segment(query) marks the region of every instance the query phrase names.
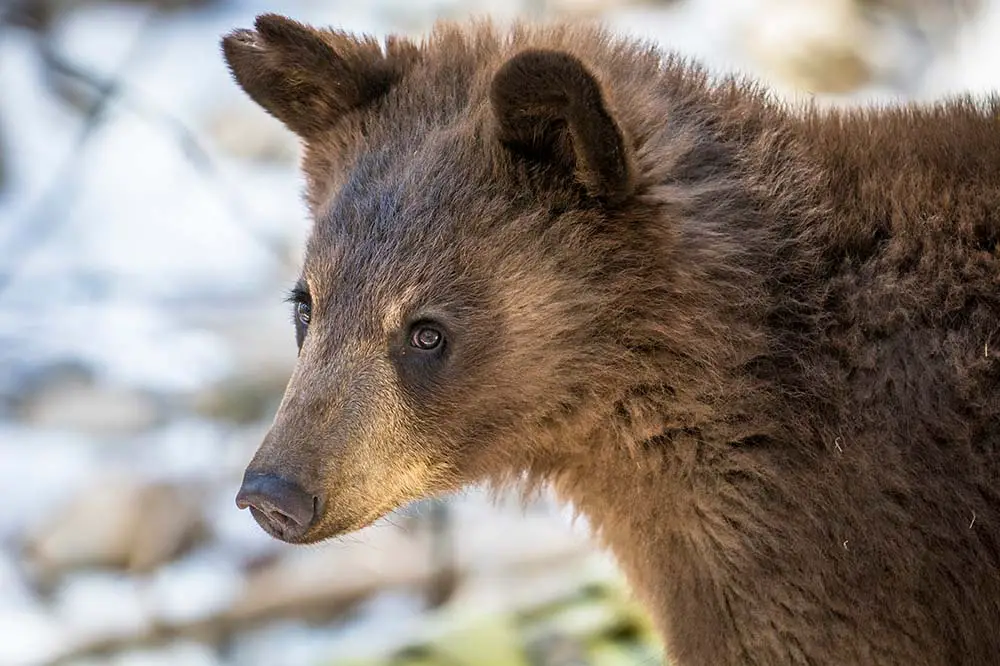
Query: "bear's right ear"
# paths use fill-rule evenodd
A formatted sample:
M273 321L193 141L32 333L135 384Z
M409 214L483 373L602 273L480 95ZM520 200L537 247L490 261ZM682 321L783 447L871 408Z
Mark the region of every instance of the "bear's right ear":
M490 100L497 122L500 141L520 155L582 184L592 197L612 205L620 203L633 193L635 168L632 151L607 105L599 82L580 60L566 52L551 50L526 50L510 58L499 70L492 80Z
M416 56L415 48L404 50L399 43L391 44L387 55L373 38L360 38L330 30L319 30L278 15L267 14L257 17L254 30L236 30L222 39L224 56L236 81L253 100L303 138L308 138L331 127L344 114L369 104L384 96L403 75Z

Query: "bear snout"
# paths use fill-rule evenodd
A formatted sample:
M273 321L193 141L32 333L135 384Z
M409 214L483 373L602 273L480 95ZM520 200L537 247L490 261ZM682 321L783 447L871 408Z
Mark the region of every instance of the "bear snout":
M236 504L241 509L249 508L256 522L267 532L276 538L286 541L297 541L305 535L316 519L318 498L302 489L299 485L272 473L265 473L247 470L240 489L236 497Z

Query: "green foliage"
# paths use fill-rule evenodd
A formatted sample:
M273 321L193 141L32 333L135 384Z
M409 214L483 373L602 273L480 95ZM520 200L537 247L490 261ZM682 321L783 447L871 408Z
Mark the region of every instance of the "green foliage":
M552 603L523 611L470 620L455 616L438 635L384 657L366 660L334 660L324 666L650 666L663 663L662 651L646 617L617 587L603 585L585 587L577 595Z

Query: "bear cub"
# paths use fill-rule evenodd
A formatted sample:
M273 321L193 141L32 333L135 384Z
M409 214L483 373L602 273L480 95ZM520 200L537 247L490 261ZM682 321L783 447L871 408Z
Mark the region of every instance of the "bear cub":
M672 665L944 665L1000 664L1000 105L995 98L844 112L789 108L742 79L711 80L703 70L649 45L583 26L441 25L422 42L392 36L383 42L266 14L222 41L235 80L252 99L301 137L307 207L314 223L300 279L292 294L299 358L273 426L248 467L237 500L271 536L307 544L357 530L407 502L479 483L532 490L546 484L588 518L656 622Z

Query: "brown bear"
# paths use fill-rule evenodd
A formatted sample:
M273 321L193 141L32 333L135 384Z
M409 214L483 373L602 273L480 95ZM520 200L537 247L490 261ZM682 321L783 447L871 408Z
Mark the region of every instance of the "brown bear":
M584 515L615 556L661 631L671 665L1000 664L1000 101L962 99L934 105L847 111L787 108L747 81L719 79L654 47L584 26L441 25L424 41L359 37L267 15L223 39L224 54L237 81L253 99L303 139L307 203L314 222L300 281L291 294L300 355L273 426L248 468L237 499L273 537L304 544L357 530L404 503L476 483L533 490L546 483Z

